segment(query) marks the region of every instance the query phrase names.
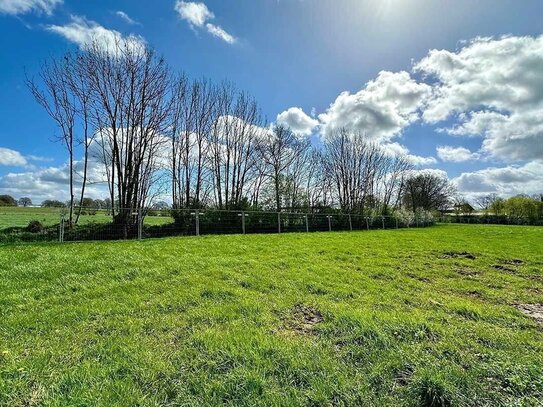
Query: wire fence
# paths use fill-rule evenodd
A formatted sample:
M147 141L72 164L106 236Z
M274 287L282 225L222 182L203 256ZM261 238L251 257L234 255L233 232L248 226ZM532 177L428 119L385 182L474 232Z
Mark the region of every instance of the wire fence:
M486 215L474 214L472 215L448 215L439 217L437 221L441 223L481 224L513 225L522 225L543 226L543 218L537 217L506 215L492 215L488 214Z
M208 209L191 210L147 209L132 211L123 211L126 215L122 222L116 221L110 210L85 209L81 211L77 224L69 224L66 209L30 208L0 208L0 242L79 241L159 238L162 237L231 234L299 233L388 229L431 226L434 222L432 218L426 215L413 216L367 216L356 214L332 213L315 213L248 211L235 211Z

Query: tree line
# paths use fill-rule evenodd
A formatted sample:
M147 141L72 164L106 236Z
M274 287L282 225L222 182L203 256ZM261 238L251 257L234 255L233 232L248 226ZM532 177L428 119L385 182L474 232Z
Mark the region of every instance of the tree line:
M266 122L255 99L228 82L213 83L205 79L192 79L171 69L153 49L139 45L128 39L103 46L95 42L84 49L67 53L60 58L52 58L43 63L38 79L28 78L27 84L35 98L56 123L59 133L58 139L66 148L69 180L68 224L76 224L79 219L89 183L96 182L97 171L107 187L113 222L130 227L135 211L169 195L172 209L213 207L221 209L322 210L332 208L351 213L386 213L401 206L413 211L439 209L447 206L454 191L448 180L431 173L415 173L408 157L388 151L362 134L343 129L329 135L317 146L285 126Z

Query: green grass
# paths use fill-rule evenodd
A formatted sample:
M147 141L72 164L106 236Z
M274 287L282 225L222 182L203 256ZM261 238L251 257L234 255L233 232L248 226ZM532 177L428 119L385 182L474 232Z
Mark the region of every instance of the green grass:
M452 225L431 228L342 233L216 236L139 241L60 244L31 244L0 247L0 406L111 406L208 405L315 406L319 405L398 406L537 406L543 399L543 329L515 308L516 303L543 303L543 228L494 226ZM512 259L523 260L521 265L505 264Z
M59 224L61 217L61 211L66 211L66 209L33 207L0 207L0 233L3 229L16 227L19 228L26 227L30 221L38 220L44 226L51 226ZM111 218L105 210L99 210L95 215L85 214L81 215L80 222L81 225L92 223L106 223L111 222ZM166 216L147 216L145 219L145 225L160 225L173 222L173 218Z

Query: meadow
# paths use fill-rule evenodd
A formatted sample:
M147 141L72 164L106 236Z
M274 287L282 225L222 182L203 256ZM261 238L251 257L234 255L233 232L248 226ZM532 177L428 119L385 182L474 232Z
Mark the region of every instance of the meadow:
M47 227L59 224L62 213L66 213L67 209L59 208L27 207L0 207L0 234L2 229L13 228L24 228L32 221L39 221L43 226ZM80 224L85 225L91 223L106 223L111 222L111 217L106 210L96 210L94 214L85 213L81 215ZM145 216L145 225L160 225L171 222L171 218L167 216Z
M543 228L521 226L465 225L439 225L431 228L349 232L212 236L87 243L43 243L0 246L0 406L329 406L539 406L543 397L543 329L539 321L526 314L530 304L543 304Z

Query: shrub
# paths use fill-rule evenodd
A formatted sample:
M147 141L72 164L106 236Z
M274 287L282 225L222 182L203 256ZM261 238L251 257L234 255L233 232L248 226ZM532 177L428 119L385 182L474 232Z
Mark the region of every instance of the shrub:
M37 233L42 232L44 228L41 222L37 220L31 220L26 228L26 231L33 233Z

